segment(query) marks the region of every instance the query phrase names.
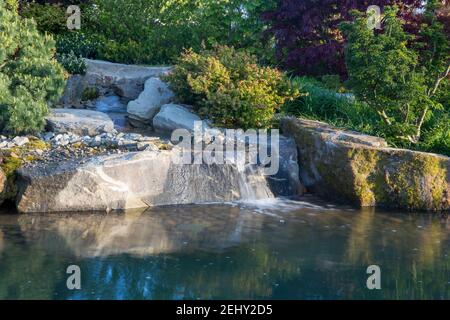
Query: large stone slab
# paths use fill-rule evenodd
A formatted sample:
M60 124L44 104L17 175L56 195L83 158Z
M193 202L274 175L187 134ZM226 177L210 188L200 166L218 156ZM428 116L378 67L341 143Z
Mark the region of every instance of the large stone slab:
M320 122L291 118L282 119L281 126L284 134L292 136L297 143L299 154L300 176L303 183L308 189L330 199L362 206L376 206L417 210L424 210L437 211L450 209L450 158L439 155L400 149L388 148L386 143L383 139L337 129Z
M41 167L21 168L18 172L18 188L17 207L20 212L52 212L130 209L150 206L230 201L242 199L264 199L273 196L265 179L258 175L258 171L241 172L233 165L189 165L177 164L172 161L173 151L146 151L142 152L97 157L83 164L71 162L56 163Z
M186 108L180 105L174 104L167 104L162 106L160 111L153 119L153 126L156 131L163 132L172 132L177 129L185 129L190 131L194 131L194 126L196 121L202 121L199 116L196 115ZM203 127L207 127L205 123Z
M168 88L167 84L162 81L158 78L150 78L145 83L144 91L139 95L138 99L129 102L128 104L127 111L130 119L134 124L136 121L145 125L151 124L154 117L159 111L162 105L169 103L174 97L173 92Z
M84 78L90 86L112 88L116 94L126 99L133 100L137 99L139 95L143 90L145 81L152 77L159 77L167 73L172 69L169 67L150 67L134 65L129 65L113 63L99 60L95 60L85 59L87 66L87 71Z
M80 75L73 75L67 80L65 89L63 94L58 103L63 106L77 107L81 107L81 102L84 92L89 86L84 76Z
M114 131L114 123L108 115L102 112L78 109L52 109L50 115L46 117L47 126L50 131L57 133L68 133L70 132L82 136L90 135L91 136L103 133L110 133Z

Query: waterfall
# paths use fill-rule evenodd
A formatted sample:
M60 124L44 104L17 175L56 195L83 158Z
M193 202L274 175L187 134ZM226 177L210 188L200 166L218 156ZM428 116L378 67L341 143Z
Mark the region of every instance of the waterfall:
M268 183L267 178L262 172L261 168L254 165L247 165L244 170L238 170L238 177L241 196L241 200L246 201L267 199L270 198L275 198L275 196L271 190Z

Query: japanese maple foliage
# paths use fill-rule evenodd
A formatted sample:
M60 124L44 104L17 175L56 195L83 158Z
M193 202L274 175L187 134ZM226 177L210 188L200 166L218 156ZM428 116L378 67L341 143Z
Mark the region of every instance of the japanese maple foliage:
M341 22L351 19L349 12L353 9L364 11L371 5L377 5L382 9L387 5L397 4L400 9L400 14L408 23L406 27L413 32L418 24L420 18L417 14L417 9L421 8L423 2L419 0L369 0L279 0L277 8L273 11L264 13L263 17L271 26L268 31L276 37L276 55L281 66L300 75L315 75L338 74L345 77L346 73L343 51L344 38L337 27Z

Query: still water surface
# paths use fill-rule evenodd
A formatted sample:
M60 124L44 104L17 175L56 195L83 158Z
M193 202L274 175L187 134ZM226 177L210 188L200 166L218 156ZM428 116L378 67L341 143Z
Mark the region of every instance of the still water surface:
M433 215L336 208L307 198L302 201L278 200L243 204L178 206L105 214L92 213L88 214L18 215L3 212L0 216L0 299L439 299L450 299L450 222L447 217ZM66 285L66 268L74 263L81 268L81 291L69 291ZM366 288L367 266L380 265L382 289L371 291Z

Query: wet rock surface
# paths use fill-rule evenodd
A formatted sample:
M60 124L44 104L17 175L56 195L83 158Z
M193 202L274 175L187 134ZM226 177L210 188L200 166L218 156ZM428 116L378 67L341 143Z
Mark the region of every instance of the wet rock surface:
M265 179L261 179L257 171L240 172L234 165L193 165L177 164L173 162L174 151L145 151L143 152L133 152L120 155L112 155L95 157L84 163L69 161L36 167L25 167L18 170L18 188L17 207L20 212L55 212L96 210L103 211L138 208L151 206L231 201L248 198L263 199L273 196ZM251 185L246 180L252 180Z

